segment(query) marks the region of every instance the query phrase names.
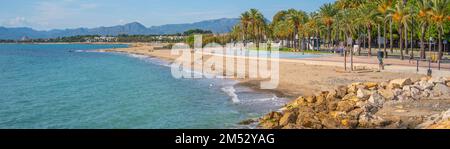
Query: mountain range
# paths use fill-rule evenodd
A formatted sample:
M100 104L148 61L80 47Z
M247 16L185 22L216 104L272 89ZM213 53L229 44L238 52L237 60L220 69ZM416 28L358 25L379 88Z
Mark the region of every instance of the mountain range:
M171 24L156 26L147 27L138 22L134 22L123 25L120 25L108 27L86 28L66 29L55 29L47 31L41 31L35 30L31 28L26 27L8 28L4 27L0 27L0 39L18 40L24 37L35 39L40 38L49 38L66 37L80 35L113 35L113 36L121 34L136 35L150 35L171 34L182 33L188 30L193 29L211 30L214 33L225 33L230 31L233 26L239 23L239 19L235 18L223 18L221 19L209 20L198 22L193 23L177 24Z

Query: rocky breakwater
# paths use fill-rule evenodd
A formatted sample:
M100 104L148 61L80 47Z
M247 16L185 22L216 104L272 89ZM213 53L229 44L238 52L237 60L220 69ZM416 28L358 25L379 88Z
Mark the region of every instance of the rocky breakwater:
M450 100L450 78L432 78L424 77L419 80L403 79L397 79L385 82L374 82L354 83L347 86L340 86L330 91L323 91L313 96L303 97L299 97L286 105L278 112L272 112L259 119L259 127L266 129L297 129L310 128L314 129L353 128L426 128L426 124L424 124L432 113L419 116L410 116L409 119L415 119L412 121L406 121L398 117L391 117L376 113L384 108L394 104L403 103L412 103L424 100ZM392 110L390 113L396 113Z

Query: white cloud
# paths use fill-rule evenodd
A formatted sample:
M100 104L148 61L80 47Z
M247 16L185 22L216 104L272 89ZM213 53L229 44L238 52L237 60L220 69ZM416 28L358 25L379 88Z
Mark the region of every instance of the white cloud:
M23 17L18 17L11 19L3 23L4 25L9 26L24 26L28 25L28 24L27 20Z

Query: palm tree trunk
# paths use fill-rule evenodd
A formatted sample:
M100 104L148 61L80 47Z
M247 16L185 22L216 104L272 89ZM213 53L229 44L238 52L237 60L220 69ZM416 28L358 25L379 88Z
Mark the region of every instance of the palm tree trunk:
M442 58L442 53L443 49L442 44L442 39L443 27L438 27L438 45L439 43L438 48L439 48L438 59L441 60Z
M390 49L391 53L395 52L393 50L393 42L394 44L393 37L393 33L392 28L393 30L392 25L392 21L391 19L389 24L390 26Z
M400 54L401 61L402 60L404 60L403 51L403 26L401 25L399 25L399 30L398 28L399 34L399 38L400 36L399 40Z
M383 36L384 40L383 38L384 42L383 44L384 48L384 58L388 58L387 50L387 46L386 43L387 45L386 41L387 43L386 34L386 22L383 26Z
M369 26L368 29L368 55L370 58L371 54L371 49L372 51L371 46L372 41L371 32L371 26Z
M378 36L377 42L378 44L378 51L381 50L381 42L380 41L381 35L380 30L381 32L380 26L378 23L377 28L378 32L377 30Z
M406 25L404 28L404 40L405 50L405 54L409 54L408 43L408 29Z
M420 46L420 57L421 59L425 59L426 57L425 50L425 46L424 42L425 34L427 26L425 23L423 26L422 24L421 30L420 43L421 41Z
M328 29L328 48L332 47L331 46L331 27L329 24Z

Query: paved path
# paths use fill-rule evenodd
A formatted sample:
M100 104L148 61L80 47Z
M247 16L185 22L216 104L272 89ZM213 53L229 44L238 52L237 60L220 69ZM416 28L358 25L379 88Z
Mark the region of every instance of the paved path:
M385 59L384 63L385 63L385 71L396 72L407 72L423 74L427 74L428 66L428 62L423 61L419 61L419 72L417 72L417 61L402 60L396 59ZM297 60L305 63L312 64L321 64L339 66L343 67L344 57L338 56L325 56L327 57L307 58ZM370 57L364 56L354 56L353 58L354 66L363 66L372 68L377 69L378 67L378 61L375 56ZM450 76L450 63L441 63L441 70L438 70L438 63L432 63L431 65L433 76ZM350 67L350 57L347 57L347 67Z

